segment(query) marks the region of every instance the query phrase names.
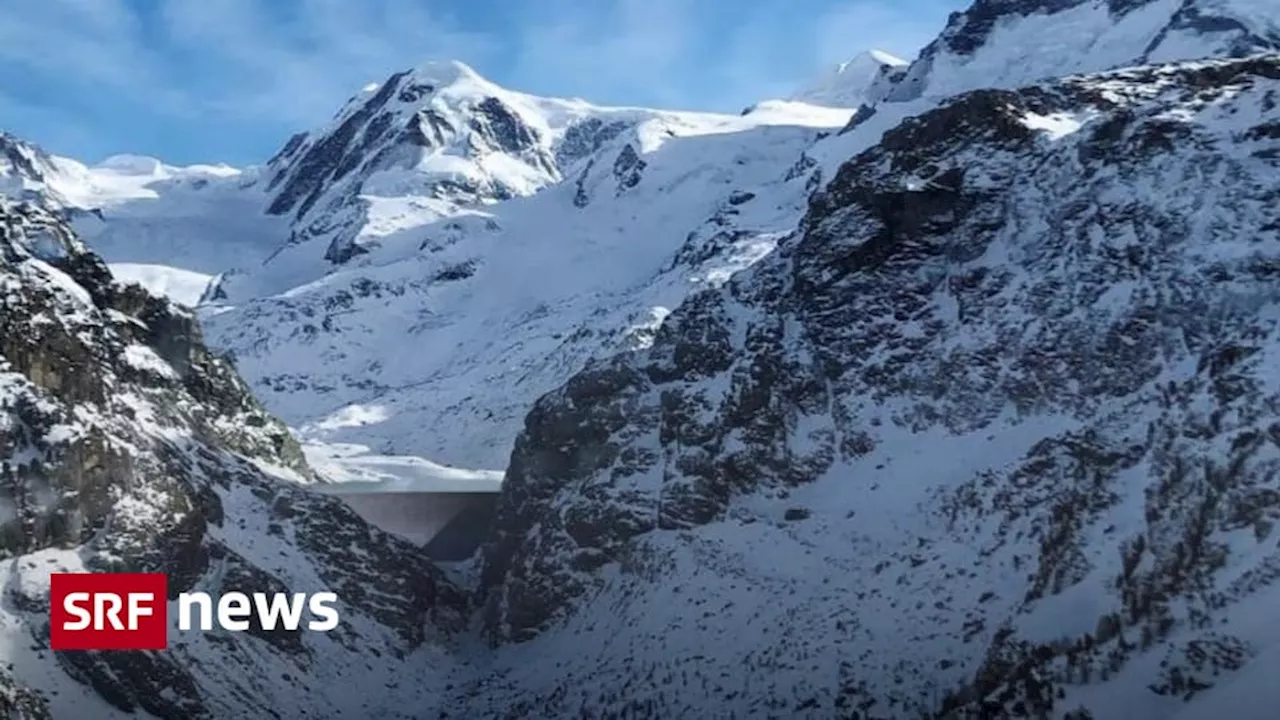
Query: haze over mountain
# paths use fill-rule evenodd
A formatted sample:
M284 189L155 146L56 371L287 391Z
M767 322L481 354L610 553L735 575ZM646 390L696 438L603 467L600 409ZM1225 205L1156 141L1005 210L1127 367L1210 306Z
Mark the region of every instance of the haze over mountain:
M162 717L322 716L445 717L1271 718L1280 645L1268 612L1278 599L1274 529L1280 501L1280 9L1265 0L977 0L911 61L869 50L792 93L728 115L600 106L503 89L460 62L429 62L360 90L324 126L292 137L260 167L179 167L128 155L91 168L0 136L0 263L9 322L0 319L0 450L7 467L7 561L22 579L4 613L6 632L43 642L47 570L103 562L165 570L201 587L264 582L290 588L336 587L357 619L342 638L256 634L196 641L168 654L66 656L14 649L1 701L33 718L140 709ZM502 486L475 558L438 567L422 549L373 529L340 503L304 486L378 477L400 489L499 481ZM295 678L312 676L329 688L379 681L376 708L363 693L305 692Z

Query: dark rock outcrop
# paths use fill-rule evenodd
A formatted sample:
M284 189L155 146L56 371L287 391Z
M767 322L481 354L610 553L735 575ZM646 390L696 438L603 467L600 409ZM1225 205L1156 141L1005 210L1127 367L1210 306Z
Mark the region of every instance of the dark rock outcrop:
M638 185L643 177L643 172L647 164L638 154L633 144L629 143L624 146L615 159L613 167L613 174L617 182L617 192L620 194Z
M370 156L370 151L389 129L389 118L378 123L384 106L397 90L398 82L410 73L405 72L394 75L381 85L376 93L347 117L330 133L319 138L293 159L301 141L295 135L276 157L290 161L279 172L273 183L284 182L267 210L269 214L281 215L296 209L295 217L301 218L317 202L329 183L339 180ZM363 130L359 143L356 136Z

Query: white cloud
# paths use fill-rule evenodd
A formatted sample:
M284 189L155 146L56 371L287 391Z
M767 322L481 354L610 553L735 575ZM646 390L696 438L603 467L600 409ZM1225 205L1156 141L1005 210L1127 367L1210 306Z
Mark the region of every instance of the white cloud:
M150 71L154 66L154 58L149 57L144 43L140 42L138 21L123 4L114 0L103 0L99 3L73 0L49 0L8 9L0 19L0 61L45 76L63 75L87 83L96 83L116 89L138 89L154 81Z
M448 18L429 13L413 0L299 0L283 15L269 12L278 4L249 0L163 0L157 18L141 17L125 0L41 0L24 2L0 15L0 68L23 73L23 81L83 90L107 91L139 102L142 111L185 117L212 112L243 120L264 119L293 124L310 124L332 112L336 103L364 84L429 55L484 59L493 46L490 38L459 29Z

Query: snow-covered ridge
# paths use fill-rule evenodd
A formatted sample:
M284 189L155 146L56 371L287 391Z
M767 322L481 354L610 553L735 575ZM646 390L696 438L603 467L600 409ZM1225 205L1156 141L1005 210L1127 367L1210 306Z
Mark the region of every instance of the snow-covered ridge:
M837 65L792 96L791 99L818 105L845 108L857 108L868 103L873 103L880 99L876 94L880 89L891 83L906 70L910 62L879 50L871 50L859 54L848 60Z
M0 133L0 195L31 201L64 215L96 251L136 281L183 304L195 305L202 295L198 287L228 267L262 258L278 243L281 225L262 213L262 194L253 189L256 168L243 170L224 165L171 166L151 157L118 154L92 166L46 152L39 147Z
M139 199L156 199L176 186L205 184L242 178L243 171L224 164L210 165L172 166L152 157L125 154L112 156L96 165L87 165L70 158L49 154L39 147L0 132L0 184L0 192L21 199L23 186L29 191L26 199L39 199L54 207L69 207L87 211L102 211Z
M91 173L112 174L118 177L141 176L156 179L171 178L176 176L233 177L241 174L240 170L224 163L215 165L197 164L186 166L171 166L154 157L129 154L117 154L107 158L96 165L87 168Z

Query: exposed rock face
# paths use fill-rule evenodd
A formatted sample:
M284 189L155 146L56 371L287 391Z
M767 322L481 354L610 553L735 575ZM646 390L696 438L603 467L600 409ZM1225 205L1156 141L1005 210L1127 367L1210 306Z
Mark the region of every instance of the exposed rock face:
M557 145L555 153L557 166L567 169L577 162L593 155L604 146L630 128L633 124L620 120L609 122L599 118L590 117L569 127Z
M278 172L271 183L282 185L267 211L272 214L281 214L295 210L299 219L311 208L330 182L340 180L371 156L371 152L390 130L389 123L378 118L392 119L387 114L379 115L396 90L398 81L409 74L405 72L392 75L365 104L360 105L333 130L307 146L307 137L294 136L276 157L292 161Z
M0 685L0 704L6 717L47 717L39 692L65 699L76 691L51 683L53 663L122 712L142 710L163 718L278 716L281 707L324 716L337 710L391 717L407 712L426 689L419 683L406 688L402 697L353 697L342 688L366 670L374 677L404 672L405 656L435 653L462 624L468 602L415 548L369 527L337 499L313 495L280 477L310 473L287 429L261 409L228 363L207 351L191 314L136 287L117 284L99 258L88 252L61 221L37 207L0 200L0 512L0 558L5 558L5 628L24 629L39 648L48 641L48 574L62 570L167 572L172 596L184 591L336 592L343 624L330 634L252 630L247 633L174 633L167 652L62 653L18 663Z
M640 158L633 145L626 144L616 158L613 167L613 174L617 181L617 193L620 194L638 185L643 177L643 172L647 164L644 160Z
M1269 537L1280 511L1280 386L1268 368L1280 362L1279 141L1269 118L1280 95L1280 55L1128 70L1010 91L975 91L901 124L847 164L814 199L799 232L724 287L689 299L664 322L650 349L597 362L537 403L514 450L484 566L485 627L496 642L532 641L538 653L591 641L607 624L609 641L565 679L602 688L580 702L603 716L624 712L628 697L657 715L698 712L711 696L724 712L892 717L947 712L955 716L1018 717L1070 710L1092 682L1127 682L1133 705L1167 717L1188 688L1204 688L1260 651L1249 641L1255 604L1275 599ZM576 699L517 681L523 711L564 712ZM1165 654L1164 671L1144 659Z

